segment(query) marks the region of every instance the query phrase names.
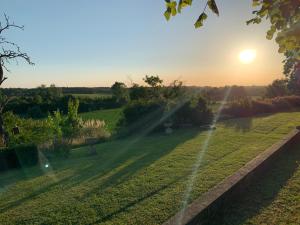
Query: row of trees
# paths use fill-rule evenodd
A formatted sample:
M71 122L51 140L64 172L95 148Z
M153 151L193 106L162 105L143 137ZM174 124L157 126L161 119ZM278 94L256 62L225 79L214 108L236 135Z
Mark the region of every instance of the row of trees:
M134 84L129 88L123 83L119 82L115 82L111 88L115 98L122 102L126 102L123 112L124 117L120 120L119 124L122 128L121 131L130 132L142 129L143 130L157 130L164 129L166 125L173 127L188 125L201 125L209 123L212 117L212 113L208 105L208 100L198 93L192 92L185 87L181 81L176 80L169 85L164 85L163 80L158 76L148 76L148 75L143 78L145 85Z
M31 96L16 96L12 97L10 101L6 105L4 112L11 111L16 114L23 117L30 118L36 118L34 119L45 118L50 113L58 109L63 113L67 113L67 104L69 99L77 99L72 95L64 95L60 97L43 97L38 94L34 94ZM80 102L79 111L80 113L103 109L108 109L120 107L122 104L116 101L116 99L112 97L104 98L96 98L80 97Z
M114 97L118 102L122 102L123 104L127 103L131 101L142 100L165 99L174 99L185 96L188 91L186 87L184 87L182 82L177 80L173 81L170 85L164 85L162 79L158 76L152 76L146 75L143 79L145 85L140 85L134 82L131 87L127 87L124 83L120 82L116 82L111 86L111 90Z

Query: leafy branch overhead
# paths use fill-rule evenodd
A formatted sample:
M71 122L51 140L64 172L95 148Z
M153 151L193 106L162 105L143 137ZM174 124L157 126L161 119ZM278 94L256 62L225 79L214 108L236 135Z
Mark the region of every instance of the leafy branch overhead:
M165 0L166 2L166 10L164 14L165 18L168 20L172 17L170 16L175 16L178 14L176 13L181 13L183 8L187 7L192 5L193 0L179 0L178 2L175 0ZM214 13L219 16L219 11L216 3L215 0L207 0L206 4L203 11L195 23L195 28L199 28L199 27L203 26L204 21L207 19L207 14L205 13L207 6L208 6L210 10Z
M264 19L270 21L270 27L265 37L270 40L275 37L275 40L279 46L279 53L284 53L286 57L285 64L285 75L288 76L292 73L294 73L298 68L300 72L300 0L252 0L253 12L254 17L245 23L248 24L260 24ZM166 0L166 7L165 16L167 20L181 12L184 7L191 6L194 0ZM206 8L208 8L215 14L219 16L219 10L215 0L204 0L205 5L204 10L200 11L200 15L194 24L195 28L199 28L203 26L204 22L207 18Z

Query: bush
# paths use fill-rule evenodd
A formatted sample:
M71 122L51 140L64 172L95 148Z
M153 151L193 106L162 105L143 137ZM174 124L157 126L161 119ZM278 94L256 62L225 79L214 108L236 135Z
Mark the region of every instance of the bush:
M44 117L44 114L42 112L40 107L38 106L34 106L30 108L29 108L27 112L27 116L33 118L38 119Z
M0 171L8 170L9 169L18 168L36 165L38 164L38 151L36 145L19 145L14 147L4 148L0 149Z
M288 111L295 110L295 109L300 107L300 96L286 96L282 97L278 97L269 99L259 100L254 100L246 99L239 101L235 101L229 104L223 111L224 114L227 114L236 117L240 117L251 116L266 113L272 113Z
M96 120L92 119L93 120L88 120L83 122L83 126L81 130L81 138L91 138L104 139L109 137L111 135L105 129L105 122L100 120Z
M9 135L9 140L8 145L10 146L14 146L22 144L33 144L31 143L38 145L53 139L54 135L51 125L47 120L39 120L27 119L23 119L17 116L10 112L7 112L3 114L4 119L4 123L7 131ZM19 129L19 133L15 134L13 133L13 129L16 125Z
M154 116L149 116L152 117L156 117L155 115L161 115L163 112L165 104L165 102L161 101L152 101L136 100L138 101L133 101L130 103L125 107L123 112L125 121L126 121L126 124L131 124L137 121L138 119L143 118L151 114Z
M161 125L166 103L164 101L152 100L148 101L144 100L138 100L130 102L124 109L123 112L123 117L118 124L124 128L121 132L122 133L131 133L131 132L136 130L149 128L153 129Z
M210 123L213 116L212 112L209 108L206 99L202 97L196 97L198 98L193 98L185 103L174 113L173 117L174 117L173 121L175 126L180 126L184 124L189 124L199 126L201 125Z
M277 79L273 81L272 84L268 85L266 89L266 97L272 98L280 96L284 96L288 95L289 91L287 85L287 80L283 79Z
M202 97L197 97L187 100L177 100L169 101L160 99L147 101L141 100L133 101L126 106L123 112L124 117L121 121L121 125L125 126L127 132L144 129L142 130L148 129L156 131L164 129L163 125L166 121L171 123L173 127L179 127L187 124L195 126L199 126L205 124L210 123L212 116L212 111L208 107L206 99Z

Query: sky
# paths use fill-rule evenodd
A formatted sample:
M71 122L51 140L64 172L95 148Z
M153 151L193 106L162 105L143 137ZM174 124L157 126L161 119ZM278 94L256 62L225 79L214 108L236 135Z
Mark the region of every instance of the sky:
M35 65L31 67L22 61L17 64L13 62L7 66L11 69L4 87L36 87L42 84L62 86L109 86L116 81L121 81L129 85L133 82L142 84L142 78L146 75L159 75L167 84L176 79L183 81L186 85L205 86L242 85L263 85L271 83L273 79L282 78L282 64L283 56L277 52L278 48L274 40L270 41L265 38L269 23L265 22L259 25L246 25L246 21L252 18L251 0L236 1L236 0L216 1L219 7L220 16L218 17L210 13L204 27L196 30L193 25L205 5L203 0L194 0L192 8L185 8L182 13L167 22L163 15L165 8L165 0L117 0L113 1L91 0L1 0L0 14L6 13L15 24L25 25L24 31L10 30L6 34L7 38L19 44L23 50L30 55ZM242 64L237 56L243 49L255 49L257 53L256 59L251 64ZM0 20L5 20L3 15Z

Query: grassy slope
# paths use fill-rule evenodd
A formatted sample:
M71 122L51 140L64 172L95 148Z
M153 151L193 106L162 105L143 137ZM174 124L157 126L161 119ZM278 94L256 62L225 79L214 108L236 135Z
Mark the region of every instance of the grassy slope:
M31 224L35 223L54 224L160 224L177 212L181 205L183 193L186 188L187 177L190 173L196 158L207 135L207 131L201 132L195 129L180 130L169 136L160 134L105 143L97 146L98 156L94 157L86 157L85 147L73 152L71 158L67 160L52 162L52 168L48 172L37 168L10 172L0 175L0 224ZM227 121L218 123L200 167L192 194L192 198L197 197L235 171L259 153L272 144L278 141L296 125L300 124L300 113L281 113L276 115L252 119L248 118Z
M122 112L122 108L119 108L115 109L101 110L89 112L80 114L81 117L85 120L89 119L93 119L104 120L105 121L109 131L113 131L116 129L117 123L121 116Z
M300 158L300 147L299 144L297 146L293 146L290 152L286 152L286 154L282 155L274 167L257 177L255 181L242 192L247 194L240 197L230 205L227 206L223 213L225 217L220 219L212 218L215 222L209 221L210 225L214 224L218 225L227 224L233 225L248 224L256 225L267 224L280 224L284 225L289 224L300 224L300 166L299 162Z

